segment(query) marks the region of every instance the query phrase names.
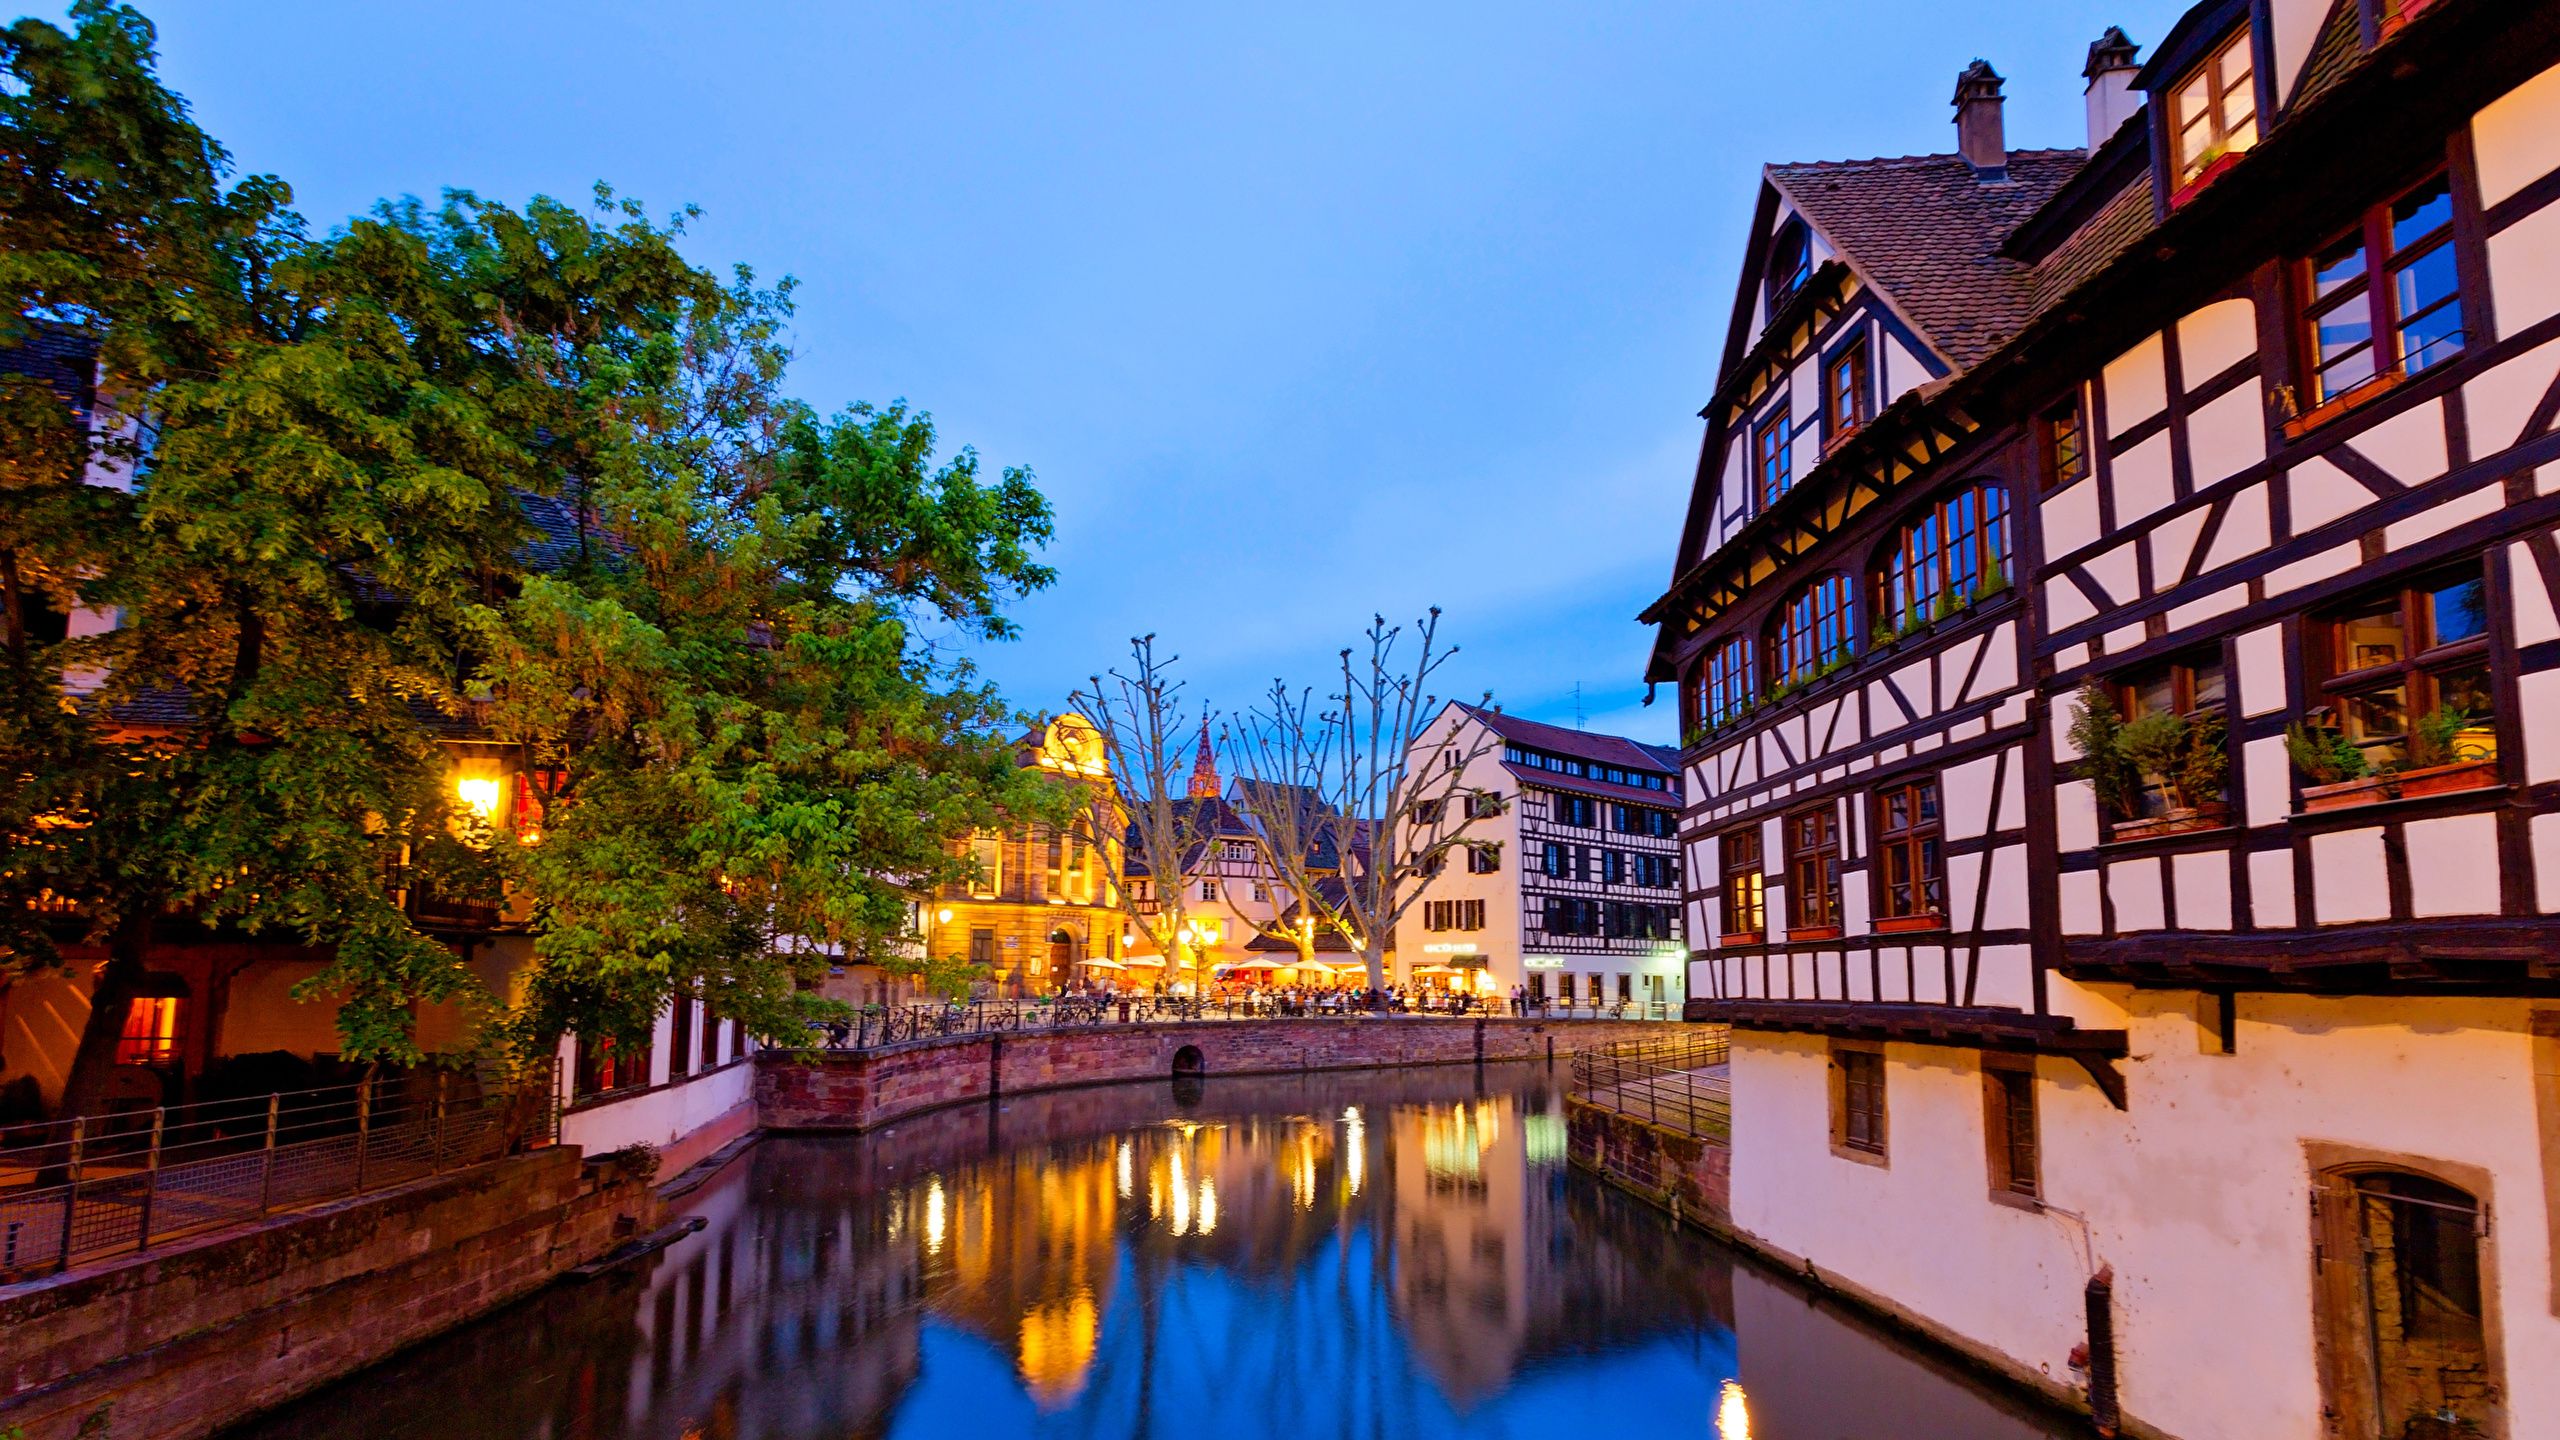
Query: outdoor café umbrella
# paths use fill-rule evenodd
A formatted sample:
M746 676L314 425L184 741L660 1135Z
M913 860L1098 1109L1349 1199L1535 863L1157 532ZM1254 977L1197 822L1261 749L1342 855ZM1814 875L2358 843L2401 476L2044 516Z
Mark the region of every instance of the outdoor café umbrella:
M1431 975L1436 976L1453 975L1461 972L1455 967L1435 962L1415 966L1409 973L1415 976Z
M1080 962L1087 968L1114 971L1119 971L1128 968L1119 962L1104 957L1093 957Z

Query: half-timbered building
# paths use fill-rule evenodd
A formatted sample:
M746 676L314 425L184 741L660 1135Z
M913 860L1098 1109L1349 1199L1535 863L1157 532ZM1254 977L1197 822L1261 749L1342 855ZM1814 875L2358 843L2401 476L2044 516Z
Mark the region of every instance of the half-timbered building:
M2180 1437L2560 1434L2560 542L2560 6L2471 0L2213 0L2187 12L2145 61L2119 30L2090 47L2085 147L2007 149L1996 73L1979 61L1957 79L1955 154L1767 167L1671 588L1655 605L1652 680L1679 688L1692 1018L1733 1024L1733 1223L1748 1239L2054 1393Z
M1425 728L1407 759L1408 769L1454 763L1463 770L1449 804L1484 804L1465 832L1463 847L1423 881L1419 897L1398 922L1395 946L1401 980L1506 1000L1515 990L1531 1004L1669 1014L1684 998L1676 832L1681 796L1676 755L1666 749L1620 737L1544 724L1488 707L1452 702Z

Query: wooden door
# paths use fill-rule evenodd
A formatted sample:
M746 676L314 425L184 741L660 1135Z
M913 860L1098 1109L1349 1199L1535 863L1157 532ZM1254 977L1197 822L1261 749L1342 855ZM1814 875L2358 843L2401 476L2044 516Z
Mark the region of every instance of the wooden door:
M2318 1238L2316 1298L2330 1433L2340 1440L2480 1440L2502 1434L2502 1385L2489 1359L2481 1268L2485 1216L2471 1195L2442 1181L2398 1170L2324 1176L2314 1198Z

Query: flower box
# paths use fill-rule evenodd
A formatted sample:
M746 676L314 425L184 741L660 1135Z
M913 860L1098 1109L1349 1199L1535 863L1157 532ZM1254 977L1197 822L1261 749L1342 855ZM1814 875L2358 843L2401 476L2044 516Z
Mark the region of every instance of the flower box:
M2178 187L2170 197L2169 208L2173 211L2182 207L2234 165L2245 151L2228 151L2206 164L2195 176Z
M1737 931L1726 933L1719 937L1718 943L1723 946L1760 945L1763 941L1763 934L1757 931Z
M2401 798L2446 794L2491 787L2497 783L2496 761L2488 759L2479 759L2399 772L2394 778Z
M1794 942L1835 940L1841 938L1842 930L1838 925L1792 927L1787 933L1788 940Z
M2282 430L2287 440L2296 440L2336 419L2389 393L2407 379L2405 371L2395 368L2369 377L2310 410L2283 423Z
M2395 778L2388 776L2371 776L2326 785L2306 786L2301 793L2304 812L2317 812L2351 808L2392 799L2396 793Z
M2163 836L2222 828L2229 824L2228 805L2219 803L2203 807L2172 809L2160 815L2115 823L2110 828L2111 839L2120 842L2157 838Z
M1876 933L1893 934L1947 929L1947 917L1937 914L1880 917L1873 923Z

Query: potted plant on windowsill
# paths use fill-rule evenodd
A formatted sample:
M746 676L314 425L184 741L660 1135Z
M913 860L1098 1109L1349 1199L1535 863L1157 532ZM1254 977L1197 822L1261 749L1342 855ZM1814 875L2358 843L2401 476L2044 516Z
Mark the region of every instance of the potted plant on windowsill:
M2237 163L2241 152L2232 151L2222 144L2215 144L2199 156L2198 167L2192 177L2176 188L2170 197L2169 208L2173 211L2182 207Z
M2111 697L2093 683L2083 688L2069 736L2082 753L2084 769L2102 806L2111 813L2131 817L2110 824L2110 840L2129 841L2224 827L2230 822L2227 802L2222 798L2229 767L2222 722L2209 714L2193 718L2166 712L2124 722ZM2167 801L2160 814L2141 814L2155 785Z
M2285 744L2288 757L2310 783L2300 793L2305 813L2355 807L2393 798L2392 776L2376 773L2368 755L2334 726L2298 722L2287 726Z
M2465 710L2439 707L2411 724L2407 740L2407 764L2394 775L2396 793L2403 798L2452 793L2489 787L2497 783L2493 742L2472 737L2475 731L2486 730Z

